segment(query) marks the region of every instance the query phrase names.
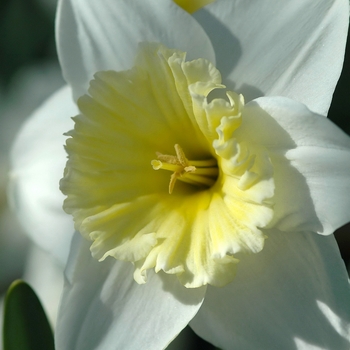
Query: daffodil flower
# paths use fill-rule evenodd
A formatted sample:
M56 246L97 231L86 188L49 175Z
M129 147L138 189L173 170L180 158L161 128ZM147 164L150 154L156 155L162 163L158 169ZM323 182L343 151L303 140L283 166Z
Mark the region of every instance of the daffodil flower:
M325 118L341 68L348 22L348 2L344 0L312 1L246 1L218 0L197 11L180 1L138 0L101 1L63 0L58 4L57 27L58 50L64 76L69 85L52 97L36 114L19 136L14 151L13 183L22 220L30 220L31 231L39 230L41 215L48 231L51 218L54 232L68 230L70 223L56 203L63 198L47 182L60 176L57 169L64 164L63 136L57 136L66 126L68 160L60 186L66 197L64 209L74 217L76 233L73 239L65 275L66 279L56 333L56 349L164 349L188 323L203 338L223 349L348 349L350 345L350 286L332 231L349 221L350 155L350 138ZM36 197L36 209L27 207ZM40 194L40 185L48 190Z

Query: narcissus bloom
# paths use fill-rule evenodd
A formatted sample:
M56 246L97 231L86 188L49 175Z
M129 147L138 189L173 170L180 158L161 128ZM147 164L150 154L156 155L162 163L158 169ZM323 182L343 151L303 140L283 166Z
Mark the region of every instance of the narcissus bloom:
M208 103L207 96L213 90L222 88L220 73L208 61L201 59L186 62L184 52L170 50L159 44L142 43L134 69L121 72L109 71L96 73L88 94L77 100L81 114L75 118L75 129L68 134L67 149L69 156L61 189L68 197L63 208L74 216L77 230L93 242L91 249L93 256L101 261L110 255L118 260L131 261L135 266L135 281L145 284L149 268L177 275L181 283L187 287L200 287L207 284L222 286L232 281L237 260L234 256L238 252L255 253L262 250L265 238L259 227L265 227L273 217L273 200L275 185L273 163L265 144L259 145L249 136L252 126L246 126L246 119L262 117L263 111L257 106L245 108L243 97L227 91L227 101L219 97Z
M349 220L350 156L350 138L325 118L341 67L348 21L348 4L346 0L328 1L248 1L218 0L191 15L173 2L164 0L102 1L61 0L58 5L57 42L63 72L69 85L54 96L39 112L23 133L31 134L34 128L55 128L56 122L71 128L69 117L74 116L74 127L68 134L67 144L68 160L60 187L67 197L63 208L73 216L78 233L74 236L66 272L66 281L56 335L58 349L163 349L189 323L199 335L223 349L288 349L305 348L348 349L350 345L350 283L331 232ZM14 156L19 207L23 208L27 178L21 181L21 166L15 155L23 151L24 137L19 136ZM61 138L41 141L60 148ZM37 169L48 171L50 164L63 164L63 158ZM77 104L70 100L71 91ZM38 181L43 178L38 170Z

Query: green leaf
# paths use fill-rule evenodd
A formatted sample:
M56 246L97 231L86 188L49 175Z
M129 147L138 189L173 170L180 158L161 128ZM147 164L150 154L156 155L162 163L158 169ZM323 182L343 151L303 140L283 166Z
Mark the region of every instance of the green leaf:
M4 314L3 334L4 350L54 350L54 345L53 334L50 326L42 306L37 296L30 286L23 281L17 280L10 285L5 299Z

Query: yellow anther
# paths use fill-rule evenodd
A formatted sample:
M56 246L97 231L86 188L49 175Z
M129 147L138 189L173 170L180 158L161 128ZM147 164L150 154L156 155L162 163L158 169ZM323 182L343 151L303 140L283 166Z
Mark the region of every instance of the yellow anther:
M175 147L176 156L172 155L165 155L156 151L158 160L152 160L151 164L154 170L160 170L158 169L168 170L173 172L170 179L169 188L169 193L170 195L173 191L177 179L187 183L200 187L209 187L214 184L218 175L218 170L217 163L215 159L193 161L189 161L186 157L184 152L180 145L175 144L174 149Z
M181 7L186 11L192 14L201 8L215 1L216 0L174 0L174 1L177 5Z

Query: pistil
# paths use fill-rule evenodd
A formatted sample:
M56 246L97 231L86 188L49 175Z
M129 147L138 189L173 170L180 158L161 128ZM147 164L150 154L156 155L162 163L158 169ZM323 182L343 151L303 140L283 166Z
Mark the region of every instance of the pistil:
M187 159L183 150L179 144L175 144L174 148L175 148L176 155L167 155L157 152L157 160L152 160L151 164L154 170L158 170L161 169L171 171L173 172L170 178L169 189L169 193L170 195L173 191L177 179L198 187L211 187L215 182L219 173L216 159L213 158L205 160L189 160Z

